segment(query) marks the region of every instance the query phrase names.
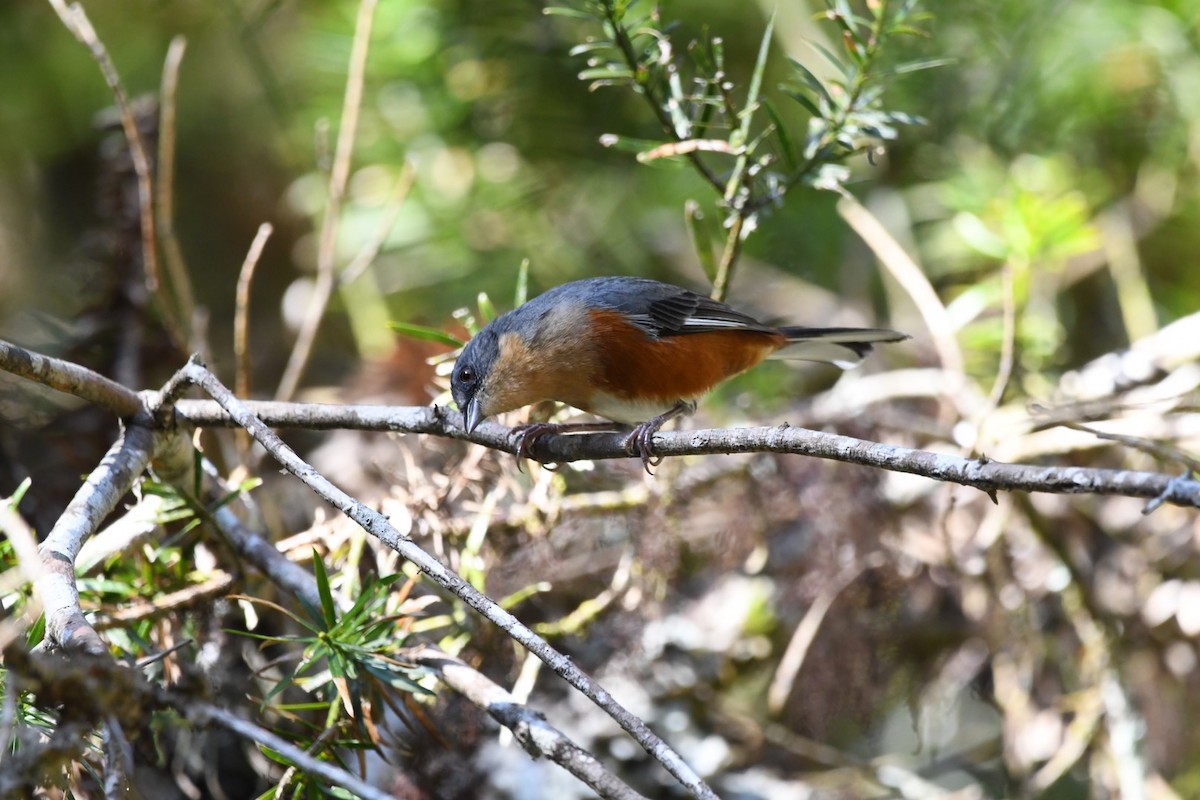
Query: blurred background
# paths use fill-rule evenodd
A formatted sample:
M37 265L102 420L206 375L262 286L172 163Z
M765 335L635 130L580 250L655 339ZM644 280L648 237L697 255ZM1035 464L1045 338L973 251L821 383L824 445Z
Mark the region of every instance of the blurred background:
M609 516L545 517L535 531L512 509L494 524L508 536L488 552L493 594L518 590L575 555L567 595L533 600L522 616L552 621L609 586L618 598L605 621L563 634L566 649L602 675L620 647L638 652L614 681L649 682L646 717L675 731L730 797L801 797L798 776L858 769L883 755L911 756L935 785L994 796L1192 797L1200 793L1196 602L1200 522L1169 506L1143 519L1139 501L1008 497L995 513L988 499L840 466L774 457L703 460L647 489L633 468L517 477L510 458L488 454L460 497L410 465L402 492L392 471L343 478L362 494L400 497L420 532L464 536L490 487L507 486L500 508L635 487ZM776 320L890 326L915 335L835 386L836 373L770 364L736 381L700 410L702 423L769 423L789 419L927 449L1180 472L1171 455L1082 433L1052 440L1032 408L1093 402L1063 418L1195 454L1200 293L1200 2L929 0L921 35L893 39L884 60L949 59L886 83L885 106L924 118L873 158L855 157L847 187L917 261L952 322L966 383L940 392L939 353L922 310L839 213L837 194L800 186L757 221L731 289L734 302ZM97 63L43 3L0 3L0 338L88 365L139 389L158 387L195 348L231 384L235 290L242 261L260 223L275 226L254 278L250 308L250 396L274 395L313 286L357 2L98 0L86 8L132 97L156 94L172 38L187 38L179 79L173 191L178 254L196 295L187 348L163 334L141 273L137 209L126 145ZM643 100L625 88L589 89L570 50L597 28L520 0L383 0L376 13L353 163L335 246L339 268L387 231L374 264L336 286L299 397L427 405L441 392L427 359L450 348L396 337L390 319L464 334L456 312L486 293L501 312L512 306L522 260L528 259L530 295L570 279L609 274L646 275L708 290L683 211L695 199L716 239L722 236L716 195L691 169L602 146L605 133L652 140L662 133ZM0 496L34 476L23 511L43 533L110 441L116 424L67 400L0 381ZM824 5L671 0L660 7L678 43L710 33L724 39L730 79L744 92L770 13L777 13L764 91L774 93L795 57L823 76L831 69L808 42L838 47L837 29L813 17ZM834 605L793 692L767 713L765 688L805 611L826 596ZM335 469L397 459L394 440L295 436L309 450L323 443ZM860 416L853 383L891 370L901 376L883 394L901 401ZM901 796L884 782L853 779L818 796ZM845 762L799 745L799 735L844 747ZM281 537L312 524L294 509L274 522ZM720 636L705 628L715 607L739 615ZM467 506L435 503L413 488L420 479ZM808 117L799 104L779 107L801 139ZM1137 762L1143 794L1127 793L1120 766ZM473 796L474 780L430 790L427 796ZM1105 691L1115 684L1138 714L1125 718ZM397 211L394 198L408 163L414 184ZM704 652L665 677L654 665ZM515 656L507 651L492 675L506 684ZM979 731L979 750L957 751L966 731ZM1138 732L1125 751L1116 744L1124 721ZM145 106L148 141L156 142L155 107ZM423 467L460 463L454 448ZM516 785L487 796L537 797ZM1116 356L1142 342L1135 368ZM663 483L679 478L678 495L663 497ZM638 760L612 743L612 759ZM605 568L625 570L615 589ZM730 702L705 709L713 691ZM1150 399L1125 392L1160 387ZM1006 312L1016 331L1006 347Z
M899 62L915 55L953 59L953 64L894 79L888 87L888 106L927 118L928 125L908 129L877 164L857 163L857 189L891 228L902 233L948 304L975 286L1014 250L1033 266L1045 305L1027 325L1040 324L1041 357L1062 368L1105 352L1195 307L1190 215L1196 207L1187 176L1195 160L1196 9L1191 3L930 3L929 38L896 39L889 57ZM652 140L658 125L635 94L618 89L590 91L576 76L583 62L565 53L589 31L583 22L544 15L536 2L424 3L382 3L374 29L354 167L338 244L341 263L348 262L375 233L405 159L416 165L416 184L372 270L340 293L323 328L313 382L334 382L362 357L377 357L390 346L381 318L447 326L450 312L487 290L502 309L510 305L518 264L530 259L532 291L586 275L639 273L704 286L681 216L685 199L696 198L711 212L714 200L688 168L644 166L598 142L606 132ZM180 77L175 193L178 240L205 310L215 366L227 364L236 273L259 223L276 226L252 292L255 389L273 389L291 342L289 303L299 307L316 262L315 237L343 92L356 6L351 3L99 3L88 9L131 95L156 92L168 43L179 34L188 40ZM63 327L101 297L112 278L103 261L120 224L105 193L105 152L118 148L111 98L91 58L44 6L18 2L0 10L4 88L0 158L1 325L11 338L63 338ZM748 258L843 295L847 306L870 306L878 281L866 250L837 218L833 194L797 190L747 240ZM767 18L763 8L700 2L664 4L662 18L677 22L680 42L709 30L725 39L732 78L744 86ZM808 40L831 43L837 31L810 20L810 9L798 2L780 9L767 84L784 78L786 54L823 69ZM766 302L749 277L734 283L734 294L752 304ZM1133 274L1121 283L1106 263L1116 250ZM799 105L784 108L803 130ZM799 318L821 313L801 306L790 313Z

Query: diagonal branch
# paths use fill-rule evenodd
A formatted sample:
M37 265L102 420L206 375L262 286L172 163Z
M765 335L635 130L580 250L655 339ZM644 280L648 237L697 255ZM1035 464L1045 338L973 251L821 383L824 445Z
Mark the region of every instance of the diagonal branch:
M618 800L646 800L643 796L616 778L591 754L545 720L541 715L527 707L509 692L457 658L428 647L413 654L417 662L434 670L441 681L510 729L526 751L535 757L545 756L558 763L590 787L602 798Z
M35 587L45 613L47 642L67 650L80 650L97 654L107 654L107 647L82 614L75 577L75 563L82 544L99 526L146 468L153 454L156 434L142 425L129 425L77 493L40 547L42 576Z
M180 370L162 393L173 397L183 385L197 384L218 402L238 425L245 428L285 468L320 496L382 542L410 561L437 583L453 593L548 665L565 680L604 710L699 800L715 800L716 796L694 770L667 744L569 659L557 651L512 615L450 570L393 527L384 515L360 503L337 487L298 456L204 367L193 360Z

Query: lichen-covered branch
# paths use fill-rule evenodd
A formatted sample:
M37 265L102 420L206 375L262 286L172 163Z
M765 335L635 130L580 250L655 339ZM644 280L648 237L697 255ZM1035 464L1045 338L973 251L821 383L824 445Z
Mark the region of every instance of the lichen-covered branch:
M657 432L653 441L657 455L673 456L771 452L816 457L924 476L934 480L975 487L985 492L1012 491L1133 496L1184 506L1200 507L1200 480L1161 473L1129 470L1013 464L926 451L785 425L766 427ZM514 454L518 443L510 428L486 421L468 437L456 412L435 407L345 406L252 402L245 405L268 426L313 429L343 428L427 434L462 439ZM547 463L626 458L623 432L540 437L531 452L539 460ZM180 401L177 409L195 425L234 425L233 419L209 401Z

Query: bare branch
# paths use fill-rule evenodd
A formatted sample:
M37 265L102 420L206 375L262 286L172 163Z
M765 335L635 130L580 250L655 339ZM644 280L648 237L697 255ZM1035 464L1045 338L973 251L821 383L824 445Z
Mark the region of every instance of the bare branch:
M317 280L293 349L275 396L277 400L288 400L294 396L308 362L316 335L335 284L336 239L342 201L350 171L350 164L361 101L371 29L378 0L361 0L349 64L340 129L329 183L327 203L318 247Z
M164 63L159 92L160 111L155 200L159 236L163 250L164 262L172 290L179 307L182 326L195 340L194 326L195 300L191 281L174 225L174 192L177 102L179 74L186 47L186 37L178 35L171 40ZM192 348L199 345L193 342Z
M716 795L673 749L566 657L557 651L513 616L397 531L382 514L358 502L341 490L299 457L204 367L193 361L176 374L180 383L193 383L202 387L283 466L323 498L385 544L410 561L437 583L453 593L543 661L568 682L604 710L697 798L715 800ZM169 383L164 395L173 391Z
M267 730L218 707L205 703L193 703L180 708L195 722L218 725L249 741L272 749L307 773L321 778L334 785L339 786L367 800L392 800L392 796L374 787L345 770L325 761L314 758L292 743Z
M1200 481L1159 473L1126 470L1008 464L983 458L965 458L784 425L772 427L657 432L653 438L656 454L670 456L770 452L810 456L919 475L935 480L971 486L985 492L1010 491L1131 496L1150 499L1158 498L1175 505L1200 507ZM430 434L470 441L515 455L518 441L510 429L493 422L482 423L471 436L465 433L459 413L435 407L344 406L251 402L245 407L270 427L298 427L308 429L342 428ZM532 448L533 456L545 463L627 458L624 433L543 436ZM195 425L235 425L230 416L206 401L181 401L176 408Z
M765 452L806 455L920 475L936 480L975 487L985 492L1006 491L1115 495L1157 499L1176 505L1200 507L1200 481L1158 473L1124 470L1024 465L953 456L783 425L775 427L659 432L654 437L655 451L664 456ZM465 433L458 413L435 407L352 406L248 401L244 408L271 427L372 430L428 434L465 440L515 454L518 444L510 429L495 423L485 422L471 436ZM64 361L35 354L0 340L0 368L94 402L123 416L132 416L141 408L137 394L93 372ZM531 450L537 459L546 463L625 458L624 433L542 437ZM179 401L177 408L190 423L200 426L236 427L233 416L212 401Z
M0 339L0 369L68 394L73 395L110 411L122 418L131 417L141 410L142 404L136 392L84 367L59 359L34 353Z
M923 271L912 258L871 212L850 193L843 190L837 206L838 212L872 250L881 263L913 301L926 324L943 368L959 376L964 375L964 359L956 338L954 325L944 305Z
M512 731L524 749L534 757L544 756L551 759L592 788L600 797L621 800L639 800L642 796L610 773L595 757L547 722L543 716L522 704L510 693L460 660L434 648L415 652L417 662L436 671L440 680Z
M156 433L141 425L129 425L124 429L121 436L89 476L40 546L42 574L35 588L45 613L47 642L67 650L80 650L97 654L107 654L107 647L82 614L75 577L75 562L84 541L90 536L147 467L153 454Z
M123 87L114 63L105 46L98 36L82 5L77 2L68 5L64 0L49 0L52 6L67 29L83 44L87 47L96 61L117 105L124 134L129 145L131 159L137 178L137 183L143 265L149 292L158 297L164 325L179 347L186 348L187 339L183 334L175 309L163 290L157 256L151 163L137 124L128 96Z

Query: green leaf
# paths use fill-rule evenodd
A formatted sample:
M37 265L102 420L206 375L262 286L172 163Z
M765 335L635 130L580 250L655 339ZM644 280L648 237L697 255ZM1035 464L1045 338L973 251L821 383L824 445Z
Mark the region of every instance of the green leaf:
M773 34L776 14L772 13L763 35L747 95L746 105L742 112L741 143L748 140L752 117L758 103Z
M481 317L485 325L490 322L498 316L495 306L486 292L480 292L477 297L477 302Z
M498 603L504 610L510 610L518 604L522 602L526 599L537 594L549 591L553 588L551 583L547 581L541 581L526 586L501 599Z
M792 65L798 71L800 80L820 95L828 103L830 107L836 107L836 104L831 94L823 82L807 67L801 62L793 58L788 58ZM824 115L814 109L814 114L820 116Z
M801 91L784 87L781 88L784 94L799 103L814 117L822 117L823 115L813 100Z
M906 74L953 64L958 60L954 58L941 58L935 59L916 60L899 64L878 74L882 76L890 76Z
M261 752L270 760L287 767L293 767L293 763L281 754L269 747L260 743L258 746Z
M717 273L717 266L711 234L709 227L705 224L704 215L697 202L689 199L685 204L685 218L694 250L701 265L710 281L715 281Z
M742 185L748 161L748 151L744 148L750 138L750 134L764 75L775 23L775 16L772 12L762 38L747 94L746 103L739 115L741 124L736 132L730 136L730 144L737 148L742 148L737 158L724 192L724 201L730 204Z
M27 476L19 485L8 500L8 508L15 511L26 493L31 486L33 480Z
M590 40L573 47L569 50L569 55L574 57L602 50L611 50L615 46L612 42L600 40Z
M333 627L337 621L336 608L332 596L327 572L322 558L317 550L313 547L313 568L321 604L321 610L327 630Z
M786 126L774 106L769 99L763 98L763 108L771 120L780 144L780 148L789 169L794 170L798 168L798 161L792 140Z
M819 42L815 41L807 41L807 43L816 50L836 69L847 79L852 78L854 73L853 67Z
M565 7L548 7L543 9L543 14L550 16L559 16L578 19L589 20L595 20L594 15L583 10Z
M31 648L37 646L44 640L46 625L45 614L40 614L28 631L26 639L27 647Z
M412 324L392 321L387 324L389 328L409 338L426 341L432 341L454 347L461 347L464 343L455 337L438 329Z
M516 289L514 299L514 308L523 305L528 299L528 282L530 263L530 259L526 257L522 259L518 272Z
M634 80L635 76L634 71L628 68L623 68L612 66L605 66L586 69L578 73L578 78L583 81L603 81L612 82L628 80Z

